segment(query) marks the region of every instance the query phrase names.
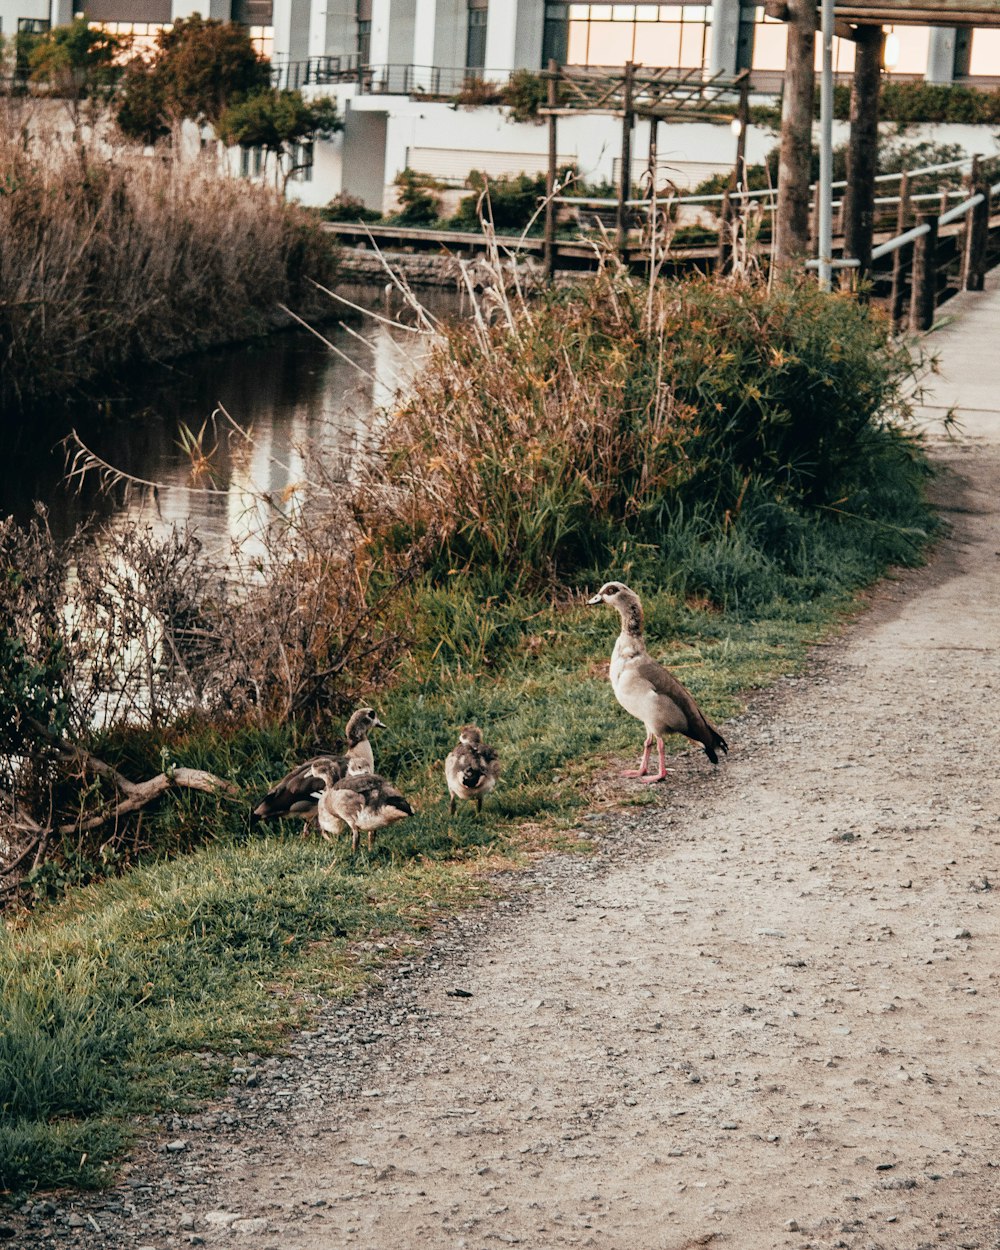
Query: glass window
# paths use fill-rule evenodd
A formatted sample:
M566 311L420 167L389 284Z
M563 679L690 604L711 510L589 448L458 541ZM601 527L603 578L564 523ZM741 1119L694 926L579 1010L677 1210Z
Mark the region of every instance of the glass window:
M996 76L1000 71L1000 29L979 28L973 31L968 74L975 76Z
M886 41L886 53L885 64L888 73L913 74L922 75L926 72L929 52L930 34L929 27L907 26L885 27Z
M631 60L651 66L674 68L703 68L707 61L708 51L707 33L711 19L711 5L651 4L637 3L632 5L570 4L565 60L567 64L618 65Z
M756 12L753 45L752 68L758 70L784 70L787 40L787 25L782 21L765 17L763 7L757 7Z
M467 48L466 53L466 67L472 69L481 69L485 67L485 58L488 14L487 9L480 7L472 7L473 0L470 0L468 15Z

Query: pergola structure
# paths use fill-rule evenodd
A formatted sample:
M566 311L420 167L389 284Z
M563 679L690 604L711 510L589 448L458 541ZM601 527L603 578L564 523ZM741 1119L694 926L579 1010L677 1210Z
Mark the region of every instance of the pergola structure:
M622 117L622 148L616 219L618 245L624 249L627 230L627 204L631 190L632 158L631 154L632 132L637 117L651 121L649 166L655 170L658 124L662 121L741 121L736 164L738 168L745 139L750 75L747 69L732 77L720 73L706 78L700 69L682 70L644 67L630 62L620 68L562 66L551 60L545 74L548 84L547 104L538 111L548 119L548 166L545 223L545 267L550 278L554 269L555 213L554 196L557 168L557 118L582 112L601 113Z
M870 268L871 259L877 150L878 106L884 48L883 25L913 24L951 28L959 26L1000 27L1000 0L868 0L808 0L766 0L765 13L789 23L783 107L774 262L780 265L800 264L809 244L809 192L814 91L814 53L818 7L823 10L822 35L824 71L821 98L820 274L828 281L831 259L829 253L829 202L830 129L832 116L832 80L830 51L834 34L855 41L856 53L851 95L847 185L844 220L845 256L853 259L863 274Z

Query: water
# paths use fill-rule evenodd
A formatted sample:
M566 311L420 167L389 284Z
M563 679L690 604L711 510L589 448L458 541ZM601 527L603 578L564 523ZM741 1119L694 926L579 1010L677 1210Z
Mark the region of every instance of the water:
M193 525L208 549L224 551L252 526L251 500L262 491L280 497L309 478L309 444L346 449L367 431L398 385L405 384L429 347L429 339L407 331L413 315L387 303L381 290L353 290L348 297L404 324L391 326L358 316L321 328L335 352L306 330L286 331L255 343L201 354L129 379L106 402L73 408L54 404L48 414L2 427L6 453L0 459L0 516L10 514L23 521L33 515L35 500L46 504L54 533L63 537L85 518L94 516L115 524L139 520L162 532L175 522ZM74 428L98 457L139 480L126 491L101 492L97 476L89 475L79 489L65 480L66 452L60 441ZM191 458L180 445L183 426L197 434L205 424L204 447L215 447L212 478L193 476ZM461 314L459 297L448 292L433 292L424 302L439 318ZM253 439L245 439L212 413L221 405Z

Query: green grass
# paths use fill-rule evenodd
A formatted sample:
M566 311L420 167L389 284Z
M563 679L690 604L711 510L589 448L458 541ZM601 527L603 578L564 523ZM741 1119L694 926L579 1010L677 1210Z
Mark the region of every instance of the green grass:
M11 926L0 942L0 1185L14 1195L32 1186L99 1185L107 1180L139 1114L188 1106L217 1088L228 1070L223 1056L272 1048L324 998L351 995L381 962L407 950L440 916L495 892L497 869L513 868L538 849L590 849L573 824L591 803L652 801L652 796L618 780L597 790L590 784L607 768L639 752L643 730L617 706L599 666L609 655L618 624L608 611L521 597L486 612L470 578L447 593L420 586L425 633L393 693L380 702L388 725L375 742L379 767L402 784L418 814L379 840L373 855L300 837L295 823L249 832L244 809L198 797L165 805L151 817L158 846L194 847L206 821L214 837L191 852L136 866L123 875L74 889ZM798 598L773 598L767 610L721 612L645 586L651 649L671 666L718 722L742 707L746 692L800 667L808 642L827 632L852 601L829 567L827 591L814 596L810 580L798 582ZM459 725L474 718L500 748L505 768L501 785L479 820L470 806L449 817L441 766ZM203 732L173 745L186 763L228 767L252 795L298 753L290 735L274 732L226 742Z
M382 837L371 854L300 837L297 825L250 829L248 800L315 747L306 730L286 722L267 728L184 726L108 733L93 749L133 776L159 771L162 757L229 777L245 789L246 804L187 792L148 810L115 865L67 844L30 879L40 903L0 935L0 1189L102 1183L129 1133L130 1117L195 1102L221 1082L226 1054L272 1048L324 998L350 995L384 961L409 948L442 916L497 890L498 873L545 849L589 851L576 826L584 806L656 801L647 790L601 775L639 752L644 730L615 704L604 670L619 625L607 610L582 606L580 592L612 577L628 582L644 596L650 651L670 665L716 723L740 710L749 691L797 670L807 650L851 609L856 591L893 565L917 562L934 526L922 494L928 470L917 445L900 433L913 366L876 315L839 296L824 300L813 288L691 283L656 288L654 302L620 276L532 307L512 339L501 325L481 339L459 329L437 355L392 425L385 449L387 482L409 481L413 491L374 492L368 551L373 577L411 544L424 553L420 576L400 590L372 628L406 637L391 684L372 690L359 670L340 693L376 703L388 726L375 741L377 764L413 802L417 814ZM503 778L480 820L469 806L450 817L441 762L468 721L477 721L502 754ZM393 477L394 461L424 472Z

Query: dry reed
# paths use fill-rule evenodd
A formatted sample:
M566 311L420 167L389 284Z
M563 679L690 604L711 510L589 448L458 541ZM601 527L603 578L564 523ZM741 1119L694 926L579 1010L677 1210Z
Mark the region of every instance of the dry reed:
M126 363L158 360L263 332L277 324L279 302L305 309L316 303L306 280L331 275L332 247L312 217L267 188L222 177L209 159L183 162L133 156L97 140L47 133L44 127L26 125L5 105L0 123L0 402L5 410L24 408L46 397L79 391Z

